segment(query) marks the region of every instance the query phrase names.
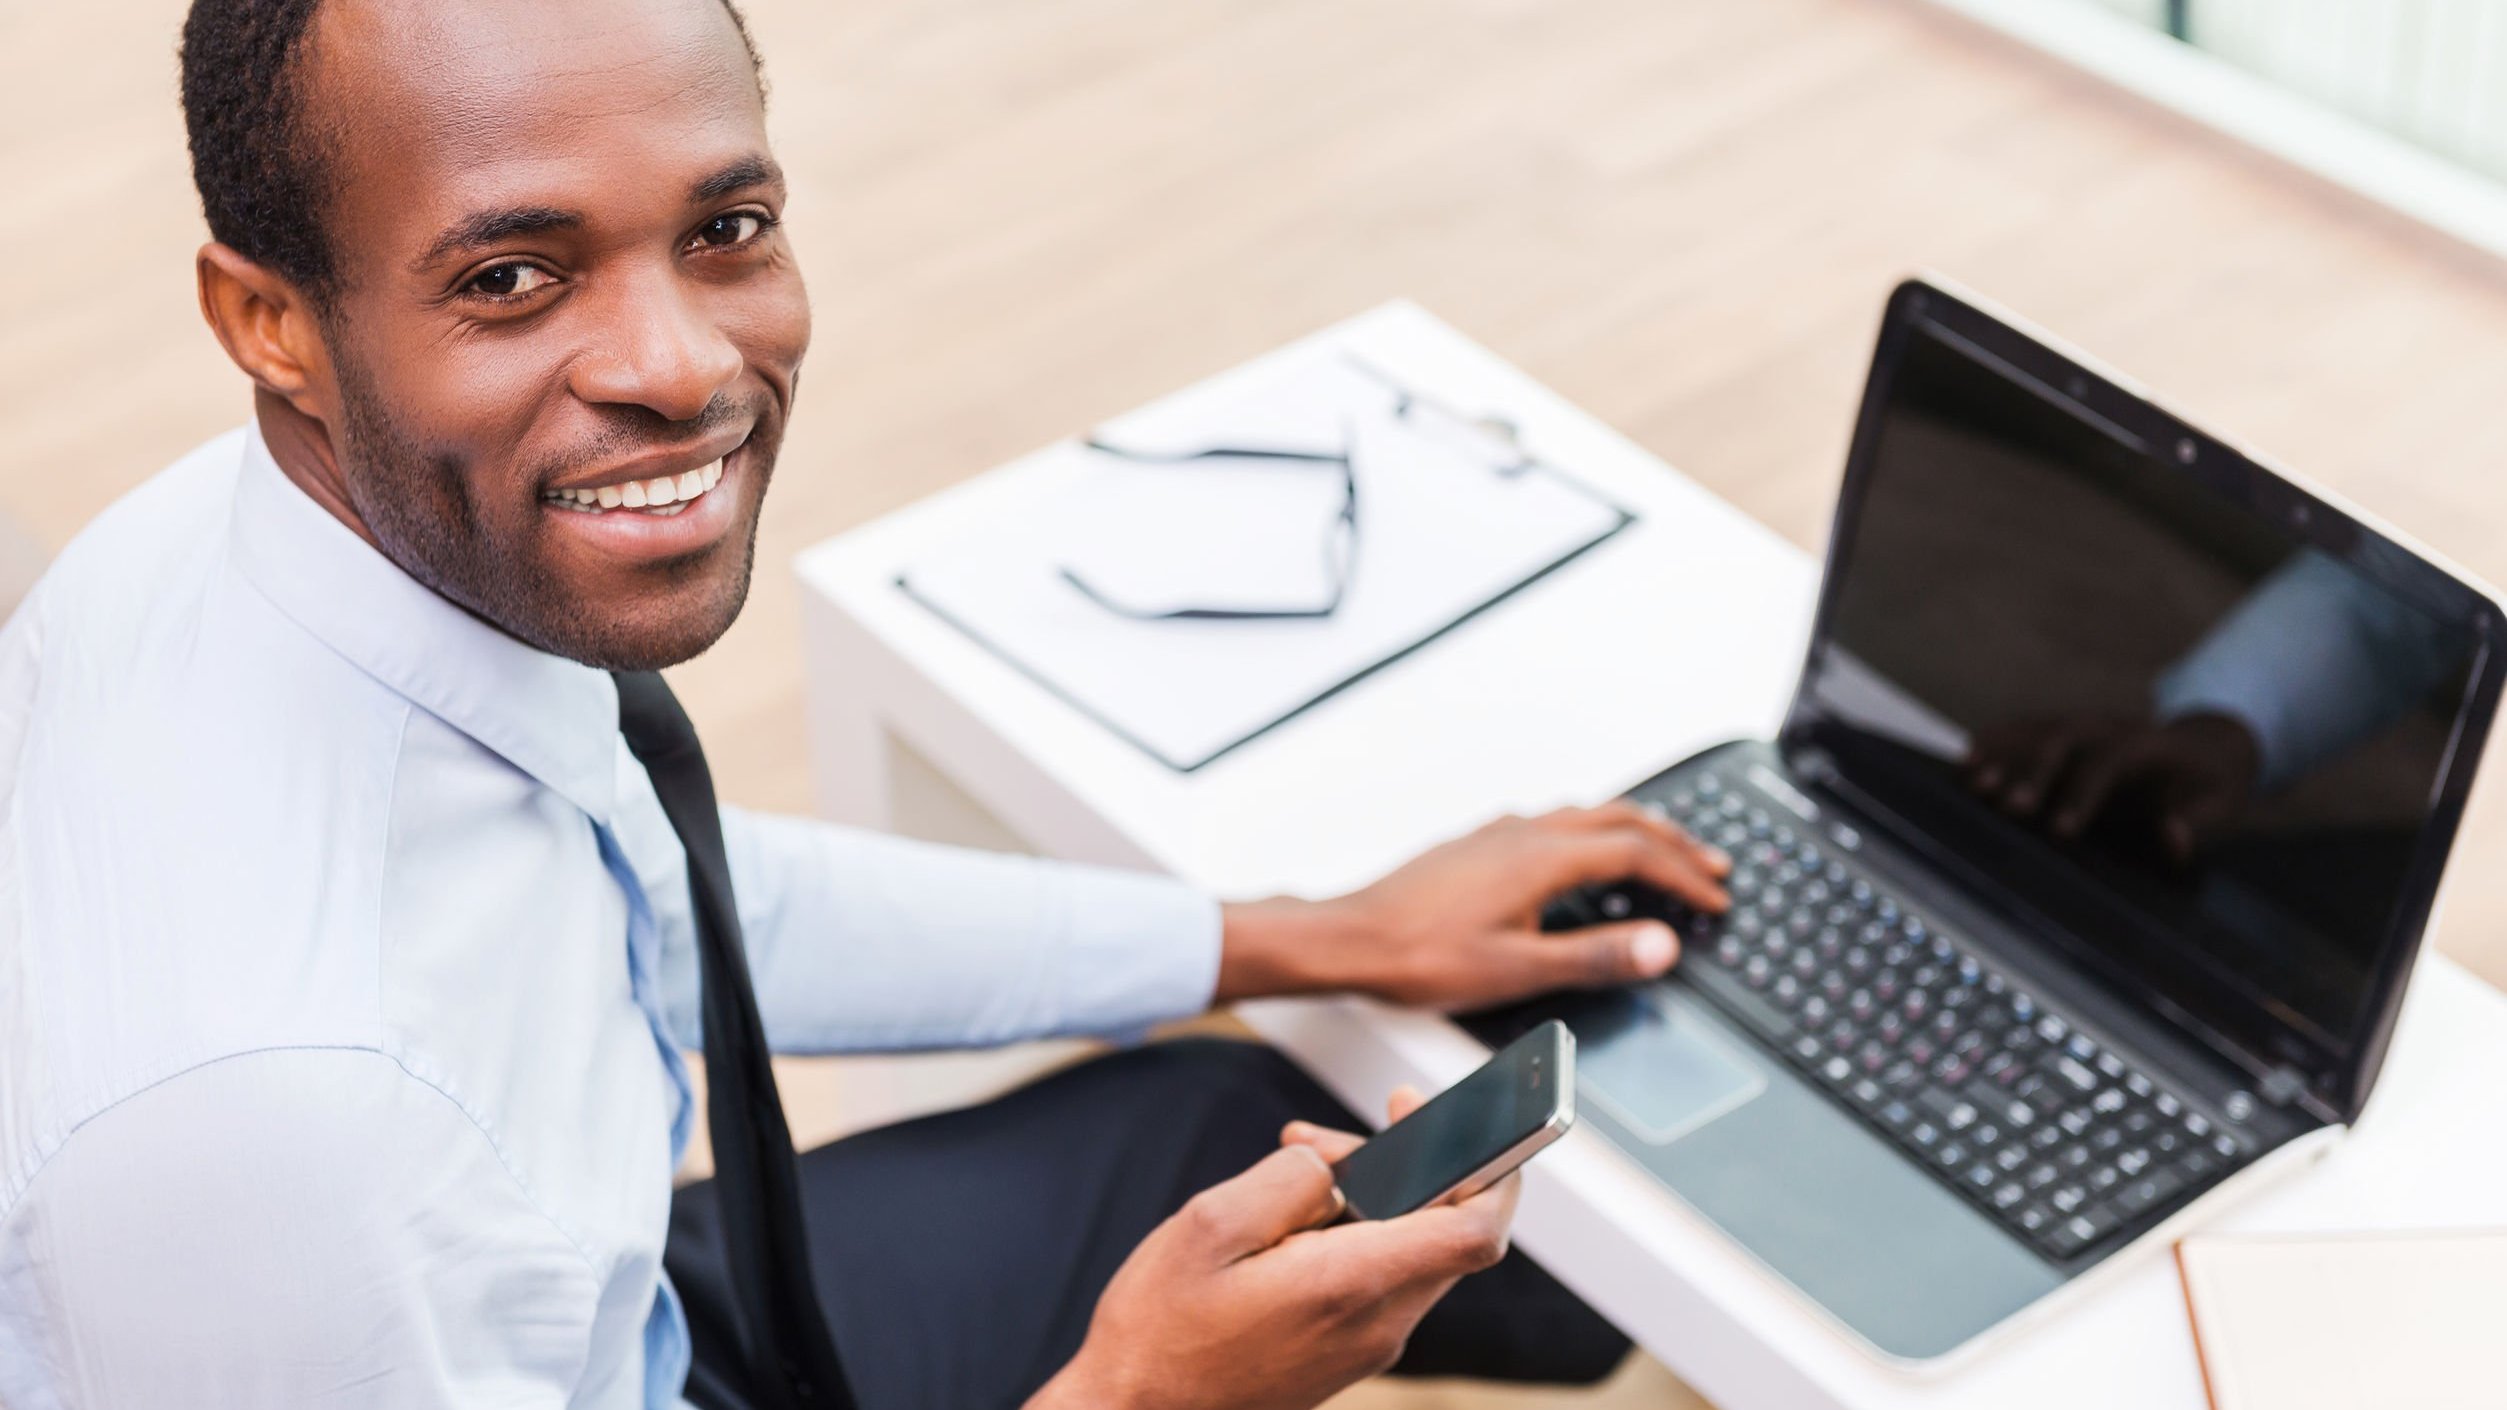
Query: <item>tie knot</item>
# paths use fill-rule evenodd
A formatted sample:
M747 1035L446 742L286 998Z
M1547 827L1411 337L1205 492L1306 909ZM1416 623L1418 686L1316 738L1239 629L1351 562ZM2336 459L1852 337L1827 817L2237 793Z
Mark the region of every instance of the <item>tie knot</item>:
M632 754L649 768L655 761L674 758L685 752L701 752L693 724L660 674L654 671L613 671L619 699L620 727Z

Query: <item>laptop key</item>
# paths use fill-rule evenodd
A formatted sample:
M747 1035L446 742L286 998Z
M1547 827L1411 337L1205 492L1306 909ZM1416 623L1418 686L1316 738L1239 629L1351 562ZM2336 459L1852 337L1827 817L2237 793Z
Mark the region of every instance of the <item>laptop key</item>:
M2125 1186L2115 1199L2113 1206L2119 1215L2126 1218L2134 1217L2157 1206L2183 1189L2183 1181L2170 1171L2160 1173Z
M2014 1130L2027 1128L2037 1120L2038 1113L2027 1102L2013 1099L1999 1083L1998 1074L1988 1071L1987 1075L1968 1084L1964 1094L1967 1099Z
M1978 1116L1975 1107L1936 1087L1926 1089L1917 1096L1916 1103L1952 1131L1962 1130L1974 1122Z

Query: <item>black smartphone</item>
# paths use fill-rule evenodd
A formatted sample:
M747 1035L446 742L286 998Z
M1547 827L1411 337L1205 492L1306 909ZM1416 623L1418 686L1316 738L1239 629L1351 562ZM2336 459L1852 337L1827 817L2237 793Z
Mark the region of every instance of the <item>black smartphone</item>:
M1334 1167L1335 1181L1346 1203L1346 1218L1389 1219L1442 1201L1464 1199L1489 1187L1564 1134L1575 1121L1575 1038L1563 1023L1552 1019L1518 1038L1478 1069L1348 1155Z

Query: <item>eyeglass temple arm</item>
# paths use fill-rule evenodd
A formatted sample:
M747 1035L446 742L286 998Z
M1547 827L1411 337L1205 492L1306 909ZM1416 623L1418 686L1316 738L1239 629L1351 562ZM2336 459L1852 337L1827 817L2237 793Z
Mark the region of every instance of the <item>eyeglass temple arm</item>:
M1240 448L1209 447L1183 452L1149 452L1122 447L1091 437L1082 443L1088 449L1134 462L1172 464L1204 459L1247 459L1335 465L1347 465L1349 457L1346 452L1317 452L1255 447Z

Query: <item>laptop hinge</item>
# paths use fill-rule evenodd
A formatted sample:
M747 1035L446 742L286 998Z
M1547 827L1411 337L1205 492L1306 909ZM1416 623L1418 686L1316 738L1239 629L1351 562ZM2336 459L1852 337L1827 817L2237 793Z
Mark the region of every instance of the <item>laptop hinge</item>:
M2226 1115L2241 1123L2251 1117L2258 1099L2276 1109L2298 1108L2329 1124L2342 1118L2313 1091L2310 1077L2291 1063L2262 1053L2196 1021L2171 1004L2160 1003L2159 1014L2173 1017L2173 1026L2257 1078L2252 1091L2233 1092ZM1788 771L1838 805L1824 809L1833 820L1853 816L1860 822L1871 815L1856 806L1852 788L1842 777L1832 755L1817 746L1802 746L1783 755ZM1789 786L1782 792L1767 790L1790 807L1794 798L1802 799L1817 816L1820 806ZM1752 781L1766 788L1765 769L1752 769ZM1831 827L1844 827L1843 821L1833 821Z

